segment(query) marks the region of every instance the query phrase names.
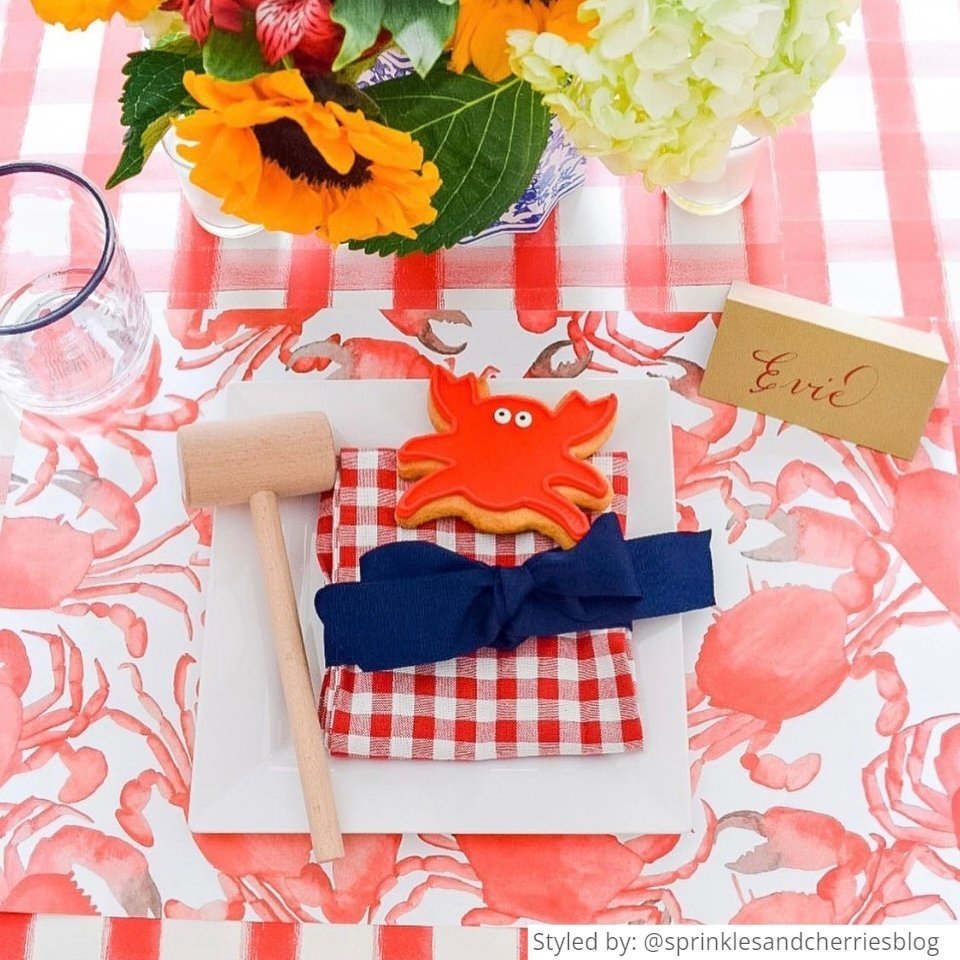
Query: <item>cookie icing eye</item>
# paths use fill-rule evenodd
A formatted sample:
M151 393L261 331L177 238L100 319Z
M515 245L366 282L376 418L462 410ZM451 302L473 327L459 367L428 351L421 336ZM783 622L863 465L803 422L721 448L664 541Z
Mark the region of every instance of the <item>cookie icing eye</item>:
M493 417L496 423L503 425L508 424L511 420L511 412L506 407L500 407L495 410Z
M524 410L517 412L514 418L514 421L518 427L525 428L530 427L533 421L532 414L529 412Z

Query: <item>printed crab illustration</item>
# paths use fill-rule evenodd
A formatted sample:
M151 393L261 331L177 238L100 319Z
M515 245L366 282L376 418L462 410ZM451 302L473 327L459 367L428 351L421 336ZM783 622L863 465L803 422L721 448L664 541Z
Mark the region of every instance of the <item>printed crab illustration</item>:
M591 401L575 390L565 395L554 409L534 398L514 395L490 395L487 381L472 374L459 378L441 366L432 372L427 410L437 433L413 437L398 450L398 468L402 478L417 481L404 492L396 508L397 521L403 526L415 526L442 516L460 516L482 531L513 532L537 528L566 548L571 546L589 530L589 521L580 508L599 510L609 505L612 493L608 480L584 460L600 447L613 429L617 406L615 395Z
M917 857L933 872L947 880L960 881L960 770L960 714L953 713L929 717L898 732L891 740L888 748L874 759L862 772L862 782L870 811L884 829L900 843L914 845L918 851Z
M919 845L899 841L889 846L879 834L860 835L847 829L839 820L821 812L787 807L773 807L764 812L741 809L722 816L717 823L717 834L724 834L730 829L748 831L760 837L762 842L727 864L742 907L729 919L731 924L882 924L888 919L912 916L931 910L942 911L952 920L956 919L951 906L937 893L914 893L914 869L920 865L939 875L946 876ZM773 881L781 870L789 888L768 892L762 887L757 895L741 886L751 878L769 877ZM818 874L815 883L803 883L803 874Z
M384 924L407 923L407 918L433 891L455 892L466 909L459 921L463 926L512 924L524 919L542 923L611 924L682 924L696 921L685 916L670 884L692 877L709 859L715 844L717 818L710 807L703 803L703 825L696 830L700 836L669 834L617 838L609 835L467 835L423 834L418 838L433 850L425 856L411 855L396 861L396 879L414 878L415 886L402 885L403 898L384 913Z
M38 797L31 797L15 803L0 803L0 840L3 868L0 872L0 912L91 914L103 912L103 895L107 890L129 916L159 917L161 912L160 895L144 854L126 841L96 829L90 817L77 808ZM78 819L80 823L62 823Z

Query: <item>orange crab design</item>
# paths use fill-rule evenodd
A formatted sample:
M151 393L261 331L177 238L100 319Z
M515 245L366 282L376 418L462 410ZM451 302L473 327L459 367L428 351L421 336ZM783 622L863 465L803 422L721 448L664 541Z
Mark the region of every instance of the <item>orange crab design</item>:
M398 450L398 468L401 478L417 481L404 492L395 510L398 524L409 528L445 516L458 516L483 532L514 533L526 530L540 531L567 549L584 536L591 524L582 510L603 510L613 498L609 482L585 460L600 448L613 430L618 402L613 395L590 401L577 391L567 392L554 409L534 398L517 395L490 396L487 380L471 374L459 378L439 365L434 369L430 383L428 413L437 433L412 437Z

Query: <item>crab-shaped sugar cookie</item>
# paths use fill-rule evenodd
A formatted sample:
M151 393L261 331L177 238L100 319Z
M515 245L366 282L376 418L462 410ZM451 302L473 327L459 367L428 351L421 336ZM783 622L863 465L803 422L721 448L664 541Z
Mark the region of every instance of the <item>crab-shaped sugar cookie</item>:
M590 524L583 510L603 510L613 498L609 481L584 460L600 448L612 431L618 403L614 394L591 401L577 391L567 392L554 409L535 398L517 395L490 395L487 381L470 374L459 378L440 365L435 368L430 383L428 413L437 433L413 437L398 450L398 470L401 478L417 480L403 493L395 511L399 525L410 528L441 517L459 516L479 530L496 533L515 533L528 530L538 530L568 548L586 534Z

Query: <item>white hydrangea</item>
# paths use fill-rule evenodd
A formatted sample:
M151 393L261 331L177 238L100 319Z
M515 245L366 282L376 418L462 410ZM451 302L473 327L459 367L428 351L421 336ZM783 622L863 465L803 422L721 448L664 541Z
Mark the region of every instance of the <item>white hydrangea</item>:
M578 14L584 22L594 22L589 48L553 34L514 30L508 34L513 70L544 95L544 101L558 116L576 145L585 153L600 156L615 174L642 172L649 187L684 180L721 162L739 123L758 134L769 134L811 109L813 95L841 62L840 26L854 14L859 0L582 0Z

